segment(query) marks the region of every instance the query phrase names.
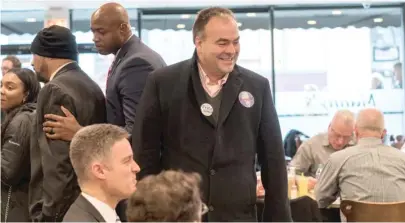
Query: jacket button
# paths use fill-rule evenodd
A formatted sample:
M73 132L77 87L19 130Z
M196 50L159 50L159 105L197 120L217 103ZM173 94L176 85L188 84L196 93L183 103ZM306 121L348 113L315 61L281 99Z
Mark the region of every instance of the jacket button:
M209 206L209 211L212 211L210 212L214 211L214 207L213 206Z
M215 175L216 173L217 172L213 169L210 170L210 175Z

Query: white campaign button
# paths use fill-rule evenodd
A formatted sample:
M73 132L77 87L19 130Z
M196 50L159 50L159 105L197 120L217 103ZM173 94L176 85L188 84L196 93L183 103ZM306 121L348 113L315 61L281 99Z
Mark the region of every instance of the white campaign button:
M205 103L201 105L201 111L204 116L211 116L213 112L213 108L210 104L206 103Z

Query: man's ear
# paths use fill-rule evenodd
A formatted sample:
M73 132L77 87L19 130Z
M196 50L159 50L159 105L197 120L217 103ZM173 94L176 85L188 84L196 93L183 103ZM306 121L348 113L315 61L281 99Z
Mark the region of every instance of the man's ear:
M196 36L194 41L195 47L199 50L201 50L202 43L203 41L201 37L200 36Z

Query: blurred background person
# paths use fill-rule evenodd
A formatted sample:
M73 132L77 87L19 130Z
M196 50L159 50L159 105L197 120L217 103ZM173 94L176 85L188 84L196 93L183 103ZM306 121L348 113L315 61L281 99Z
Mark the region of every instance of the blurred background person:
M394 80L393 79L394 83L394 88L402 88L403 85L402 80L403 80L402 75L402 64L403 63L399 62L394 65L394 78L393 76Z
M384 78L380 73L376 72L372 74L371 83L371 89L384 89Z
M24 222L29 221L28 212L28 187L30 179L30 140L31 130L34 123L35 117L36 102L40 87L39 83L34 72L28 69L13 68L4 75L1 81L1 110L6 114L4 122L1 126L1 222L12 221Z
M326 163L332 153L343 149L354 144L353 136L354 120L354 114L348 110L338 110L335 114L330 123L327 132L317 134L301 144L290 164L296 168L298 174L304 173L305 175L315 177L319 165Z
M199 186L202 178L196 173L185 173L181 171L164 171L159 174L148 176L141 180L137 185L137 189L129 199L127 210L127 218L129 222L201 222L201 216L207 212L208 210L207 206L202 202Z
M368 202L400 202L405 200L405 154L397 149L383 144L382 140L386 133L384 117L381 111L372 108L362 110L358 113L355 128L355 135L358 140L357 145L335 153L331 155L322 172L315 189L316 197L320 208L326 208L340 196L341 200L348 200Z
M2 74L3 76L10 70L14 68L21 68L22 66L21 62L20 61L16 56L12 55L8 55L2 60L2 64L1 68L2 70Z

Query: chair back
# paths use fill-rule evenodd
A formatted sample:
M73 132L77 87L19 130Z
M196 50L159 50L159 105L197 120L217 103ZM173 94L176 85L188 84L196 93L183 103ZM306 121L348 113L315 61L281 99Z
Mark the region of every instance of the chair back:
M341 203L340 208L342 212L345 216L348 222L405 222L405 201L403 202L378 203L362 202L347 200L343 200Z

